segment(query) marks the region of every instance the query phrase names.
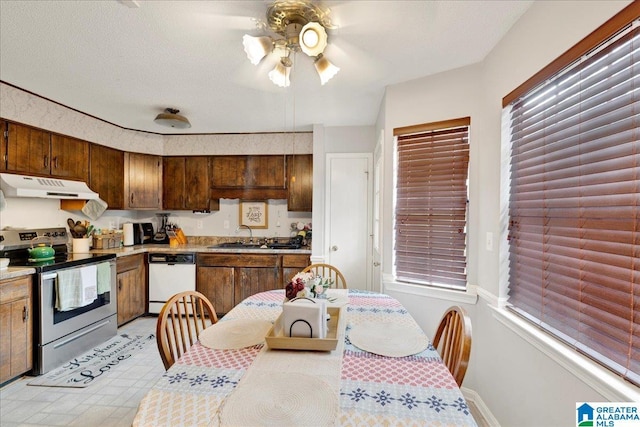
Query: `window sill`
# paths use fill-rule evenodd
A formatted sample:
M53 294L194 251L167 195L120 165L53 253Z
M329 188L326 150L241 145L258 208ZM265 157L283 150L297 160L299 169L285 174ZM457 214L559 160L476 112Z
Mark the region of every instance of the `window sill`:
M489 304L495 318L519 336L552 359L607 399L616 402L640 402L640 389L584 356L540 330L535 326L504 308L500 308Z
M427 286L423 285L418 285L394 281L391 277L389 280L385 279L383 281L383 292L386 293L390 291L404 294L421 296L440 299L458 303L471 304L476 304L478 297L475 287L468 285L466 291L452 290Z

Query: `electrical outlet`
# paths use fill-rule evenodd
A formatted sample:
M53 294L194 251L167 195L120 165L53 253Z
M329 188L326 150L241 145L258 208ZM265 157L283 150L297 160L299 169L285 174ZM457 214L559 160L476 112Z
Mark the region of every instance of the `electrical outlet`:
M486 235L486 250L489 251L493 251L493 233L491 232L487 232Z
M230 225L229 220L224 220L223 224L223 228L225 229L229 229L230 227Z
M199 229L203 229L203 221L201 220L197 220L196 223L196 228Z

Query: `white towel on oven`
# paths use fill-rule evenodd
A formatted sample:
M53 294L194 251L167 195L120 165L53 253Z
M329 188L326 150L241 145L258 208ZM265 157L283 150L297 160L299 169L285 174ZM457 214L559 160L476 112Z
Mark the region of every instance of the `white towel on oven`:
M84 267L57 271L56 290L56 303L55 307L60 311L67 311L90 304L97 298L97 269L95 265Z
M92 265L90 266L82 267L80 268L82 280L82 297L81 306L84 306L90 304L97 299L97 265Z

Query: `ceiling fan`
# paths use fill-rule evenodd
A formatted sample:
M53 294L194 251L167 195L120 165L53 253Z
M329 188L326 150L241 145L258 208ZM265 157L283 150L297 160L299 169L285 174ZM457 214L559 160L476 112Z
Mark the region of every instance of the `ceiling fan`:
M329 17L330 11L305 0L277 0L266 9L266 24L257 26L263 30L270 29L276 36L265 35L255 36L245 34L243 38L243 45L248 58L252 64L257 65L270 53L275 52L280 56L280 60L268 74L271 81L278 86L287 88L290 84L290 75L293 62L290 55L301 52L314 59L315 68L323 85L336 75L340 69L329 61L324 55L324 51L328 43L327 29L335 29Z

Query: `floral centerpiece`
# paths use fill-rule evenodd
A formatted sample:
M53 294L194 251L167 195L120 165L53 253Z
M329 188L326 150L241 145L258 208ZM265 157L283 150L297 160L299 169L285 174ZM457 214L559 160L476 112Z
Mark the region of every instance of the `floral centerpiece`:
M326 279L315 275L311 272L298 272L285 287L285 294L287 301L297 297L318 298L326 298L325 290L330 287L333 282L333 280L329 278Z

